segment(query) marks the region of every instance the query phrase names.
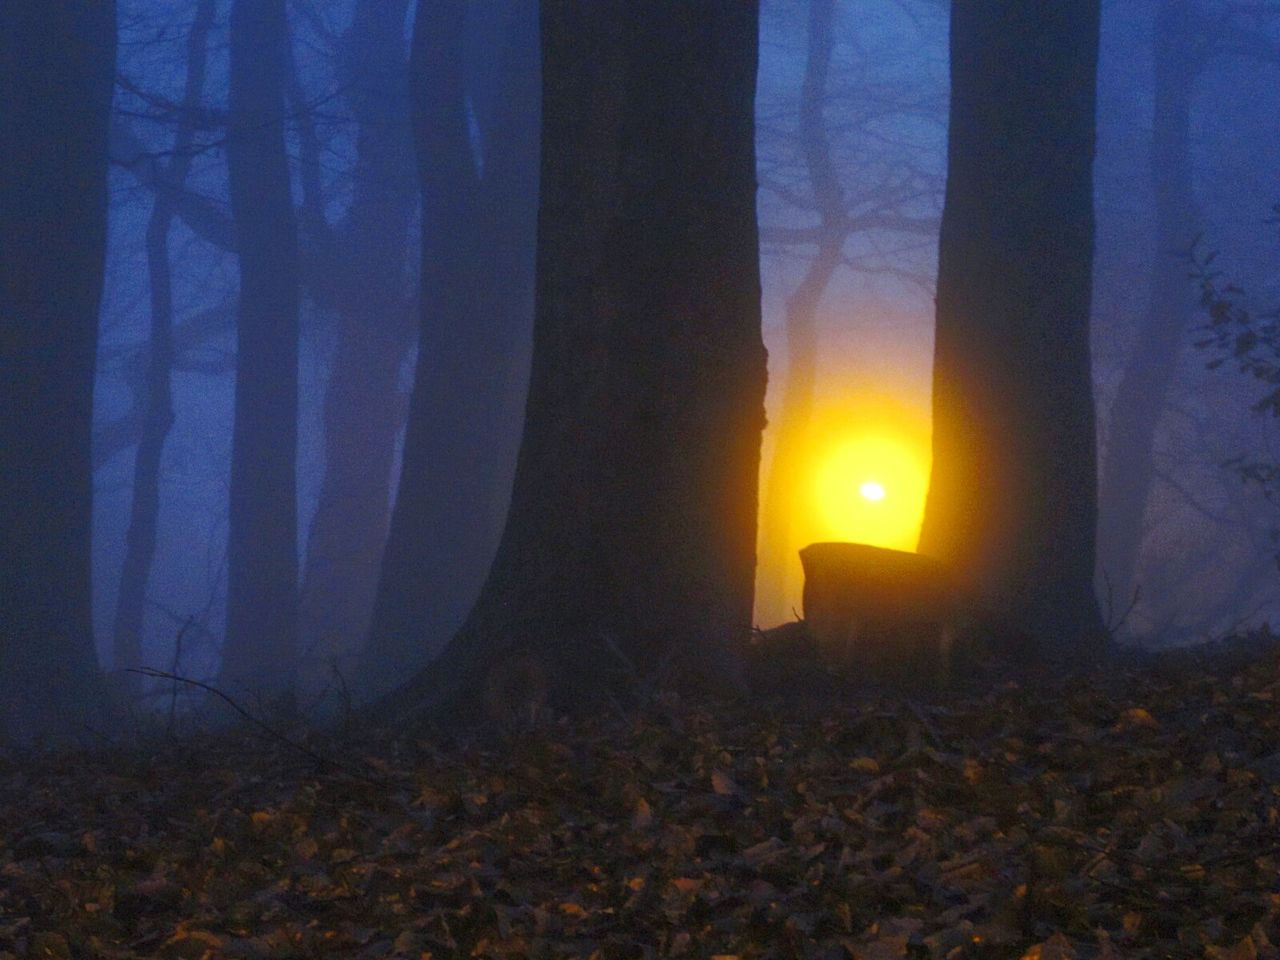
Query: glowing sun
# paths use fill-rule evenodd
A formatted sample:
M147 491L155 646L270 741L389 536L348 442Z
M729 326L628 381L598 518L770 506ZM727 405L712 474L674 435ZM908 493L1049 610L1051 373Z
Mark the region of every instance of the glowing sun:
M823 538L850 541L905 550L915 550L928 482L928 458L905 441L887 433L866 432L837 439L819 459L812 488L816 518Z
M859 487L859 492L866 500L873 501L879 501L884 500L886 496L886 492L883 485L873 480L868 480Z

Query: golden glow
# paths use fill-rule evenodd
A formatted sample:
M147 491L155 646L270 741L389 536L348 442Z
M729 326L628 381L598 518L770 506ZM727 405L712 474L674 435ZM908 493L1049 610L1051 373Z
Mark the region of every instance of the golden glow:
M915 550L928 482L928 471L924 458L903 439L874 425L868 425L867 429L849 435L832 437L827 450L818 452L812 480L813 505L818 528L816 539L850 541L904 550Z
M870 480L863 483L859 488L860 494L866 499L870 501L879 501L885 499L886 492L882 484L874 480Z
M916 549L931 467L930 428L927 407L906 403L896 391L884 389L853 395L817 397L809 416L788 422L779 410L770 425L763 477L756 617L766 626L793 618L799 611L803 580L797 553L806 544L824 541L847 541L910 551Z

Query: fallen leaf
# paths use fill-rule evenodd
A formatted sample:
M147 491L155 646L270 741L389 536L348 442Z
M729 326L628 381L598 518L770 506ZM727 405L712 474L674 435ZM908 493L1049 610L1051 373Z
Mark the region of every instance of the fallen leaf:
M649 803L642 796L636 802L631 822L633 830L647 830L653 825L653 814Z
M1061 932L1053 934L1049 939L1033 946L1023 954L1022 960L1075 960L1077 954L1071 942Z
M711 775L711 781L714 792L719 795L733 795L740 792L739 786L726 774L718 770L714 770Z

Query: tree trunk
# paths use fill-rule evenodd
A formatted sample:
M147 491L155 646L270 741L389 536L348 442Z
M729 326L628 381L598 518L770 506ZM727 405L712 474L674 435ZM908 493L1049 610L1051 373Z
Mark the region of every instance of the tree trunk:
M406 282L410 224L418 208L408 105L408 68L404 24L408 0L361 0L344 40L351 77L350 105L357 124L357 154L351 203L334 256L326 266L338 323L337 343L324 403L325 464L318 503L307 541L300 614L303 656L300 681L306 692L316 692L331 680L331 665L351 679L356 655L367 637L391 507L392 471L397 438L404 420L399 371L412 342L413 327Z
M940 242L933 408L933 472L920 541L922 550L950 562L967 593L1043 643L1045 651L1080 659L1096 649L1104 635L1093 586L1096 509L1095 423L1090 370L1089 319L1094 228L1092 186L1099 0L1050 5L1033 0L975 0L952 5L948 178Z
M808 30L808 51L800 98L800 133L808 178L820 220L816 252L786 306L787 369L778 418L775 443L766 481L761 524L759 591L770 607L761 611L763 622L776 622L793 616L784 604L788 593L788 573L792 569L790 508L795 502L794 492L803 479L797 470L810 425L816 380L818 306L840 262L849 233L843 193L831 156L823 115L833 43L834 0L811 0Z
M143 665L143 638L146 591L156 547L160 512L161 462L165 441L174 419L171 379L174 356L173 333L173 297L168 245L169 230L176 215L172 191L161 191L155 195L146 235L151 315L142 434L135 456L133 495L114 627L112 669L116 672ZM203 96L207 41L215 13L213 0L202 0L197 7L187 43L187 71L181 116L165 178L179 190L184 185L191 165L195 118ZM134 677L127 685L135 690L141 685Z
M508 507L522 427L528 386L535 289L535 256L539 182L541 77L538 4L517 0L492 0L486 19L499 29L490 39L482 33L469 44L474 60L469 70L472 103L478 114L485 152L480 194L479 245L489 261L484 287L485 310L502 321L502 348L493 352L504 369L493 381L494 399L490 401L494 420L489 482L475 494L487 503L487 521L474 547L483 565L458 610L460 622L480 588L500 538ZM487 55L491 42L504 51L501 71L494 71ZM453 483L474 488L476 477L460 469ZM500 82L486 90L482 81L496 77ZM441 636L433 652L449 638Z
M423 209L421 330L399 490L383 563L369 644L362 662L363 688L381 693L427 661L455 631L477 594L496 547L509 484L512 437L511 380L521 381L529 316L538 149L535 34L536 7L530 3L511 4L501 91L470 101L466 63L467 17L502 15L500 4L477 9L462 0L421 0L416 19L412 71ZM468 117L468 103L485 109L471 115L482 124L480 166L474 156Z
M230 17L230 109L227 147L230 193L240 265L239 320L229 515L227 632L219 681L227 687L272 696L292 689L297 651L297 571L296 464L298 357L298 286L297 233L284 135L284 105L288 34L284 0L235 0Z
M614 679L622 687L671 663L691 684L735 682L728 645L750 630L765 362L760 323L753 116L757 42L757 4L743 0L575 3L550 0L542 8L543 138L533 365L512 501L498 553L475 607L440 660L382 705L390 715L477 702L485 665L521 647L549 663L562 707L581 703Z
M99 304L102 290L107 221L107 139L116 52L116 11L111 0L70 0L57 4L9 3L0 8L0 153L6 160L0 191L0 429L0 733L19 740L79 731L98 714L101 690L91 622L90 543L92 496L91 431Z
M1195 203L1191 168L1190 131L1191 104L1199 66L1191 20L1192 0L1162 0L1156 15L1154 38L1154 92L1153 135L1150 158L1156 213L1156 244L1150 273L1148 305L1111 407L1100 489L1100 557L1110 585L1113 600L1121 612L1128 606L1136 590L1139 558L1145 527L1146 507L1154 476L1153 449L1157 429L1196 306L1196 292L1188 277L1187 254L1202 222Z

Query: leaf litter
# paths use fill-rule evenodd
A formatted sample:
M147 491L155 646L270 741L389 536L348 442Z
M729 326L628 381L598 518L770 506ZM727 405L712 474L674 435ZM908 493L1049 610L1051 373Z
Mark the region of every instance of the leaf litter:
M487 741L432 736L312 741L352 764L319 768L283 746L235 732L87 754L0 755L0 960L15 958L452 958L802 958L806 960L1183 958L1280 960L1280 651L1268 635L1241 654L1155 657L1072 680L1012 672L983 689L920 701L871 690L802 703L777 699L715 705L665 697L631 716L564 719Z

